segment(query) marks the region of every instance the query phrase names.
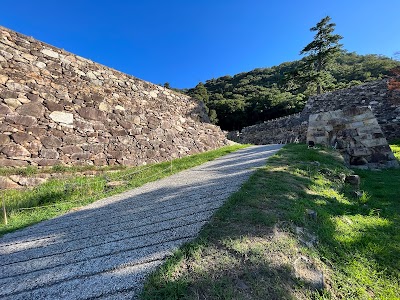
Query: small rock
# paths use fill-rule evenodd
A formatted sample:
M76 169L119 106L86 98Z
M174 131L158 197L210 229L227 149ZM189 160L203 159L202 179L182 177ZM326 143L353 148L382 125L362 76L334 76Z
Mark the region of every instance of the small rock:
M107 188L113 188L125 185L125 182L123 181L110 181L112 182L107 182L106 185Z
M347 177L346 175L345 182L356 187L359 187L360 183L360 179L359 175L348 175Z
M306 213L308 217L309 218L315 220L317 219L317 212L314 212L316 211L310 209L306 209Z

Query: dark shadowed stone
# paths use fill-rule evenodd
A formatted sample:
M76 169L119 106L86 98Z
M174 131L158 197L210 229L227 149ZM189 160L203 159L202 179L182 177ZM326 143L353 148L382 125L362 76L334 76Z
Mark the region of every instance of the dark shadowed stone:
M23 144L25 143L30 142L35 139L34 138L33 136L23 132L15 132L17 133L13 133L11 137L17 144Z
M37 125L37 120L35 117L29 116L24 116L18 115L12 114L14 115L7 115L6 117L6 121L7 121L14 124L21 125L28 127L32 127Z
M125 129L129 130L130 129L132 128L133 124L131 122L123 120L117 120L118 124Z
M359 166L366 165L368 164L368 160L366 158L362 157L351 157L350 160L350 165Z
M56 102L50 100L46 100L45 99L44 104L48 109L48 110L53 112L54 111L63 111L64 107L60 104Z
M95 108L91 107L83 107L78 110L78 113L82 118L92 120L104 120L105 116L106 118L106 113L103 112Z
M40 152L40 156L45 159L58 159L59 157L59 155L57 151L53 149L42 149Z
M346 175L345 182L358 187L360 184L360 179L359 175L348 175L347 177Z
M0 104L0 115L4 115L9 114L12 112L10 108L6 105L4 104Z
M115 136L124 136L128 135L128 132L124 129L115 129L111 128L110 130L112 135Z
M62 144L61 140L59 138L52 136L45 136L40 139L44 147L49 148L56 148L61 146Z
M90 153L75 153L71 155L71 159L78 160L86 160L90 158Z
M34 102L38 101L40 99L39 95L34 94L30 93L26 94L26 97L30 100Z
M30 157L30 152L26 149L23 146L11 143L1 148L1 152L11 158L14 157Z
M21 115L32 116L38 118L40 118L44 116L45 108L40 102L29 102L31 103L24 104L21 106L17 108L16 112L17 112Z

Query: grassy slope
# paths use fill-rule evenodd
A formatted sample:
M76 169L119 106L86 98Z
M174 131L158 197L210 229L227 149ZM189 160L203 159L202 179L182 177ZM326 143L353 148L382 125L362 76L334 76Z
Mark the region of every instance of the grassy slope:
M178 172L201 164L232 152L242 148L247 147L247 145L234 145L224 147L219 149L174 160L172 163L172 173L170 162L159 163L150 166L131 168L125 168L106 175L98 175L94 177L74 177L62 180L51 180L33 189L22 191L0 191L0 199L5 198L9 224L6 227L1 220L0 228L0 236L4 234L39 222L62 214L72 209L88 204L105 197L122 192L128 189L140 186L148 182L162 178ZM110 189L106 187L107 181L114 181L123 179L124 185ZM27 170L23 169L17 170L19 174L34 174L40 171L29 167ZM64 169L56 168L57 173L61 171L68 173L70 169ZM72 170L82 171L82 168L72 168ZM2 170L6 173L12 173L8 170Z
M202 231L199 238L179 250L147 281L142 298L149 299L400 299L400 170L368 171L356 171L362 178L361 189L364 193L361 198L355 198L351 187L343 184L340 179L340 173L351 173L331 152L324 150L309 150L303 145L288 145L269 161L266 167L258 170L242 188L228 200ZM326 288L322 291L315 290L315 270L323 271ZM309 218L307 209L316 211L317 218ZM318 242L311 246L305 246L315 238Z

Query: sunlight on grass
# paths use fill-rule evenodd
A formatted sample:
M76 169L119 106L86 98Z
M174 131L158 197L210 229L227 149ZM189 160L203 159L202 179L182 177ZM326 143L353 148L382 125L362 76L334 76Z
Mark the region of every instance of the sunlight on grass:
M287 145L270 159L265 168L260 168L217 212L209 224L205 226L198 239L188 244L187 249L201 244L202 250L194 254L184 249L184 255L173 256L165 265L170 265L178 257L182 257L176 270L180 278L169 279L162 268L151 276L146 284L142 299L361 299L400 299L400 204L398 196L400 192L400 170L384 170L377 172L365 170L351 170L345 167L342 160L336 152L330 149L307 149L306 145ZM323 291L317 290L307 281L297 277L294 265L300 255L323 270L326 285ZM344 183L342 177L354 173L361 176L360 191ZM171 291L181 289L179 295ZM232 258L231 265L226 263ZM221 289L228 291L221 294Z
M65 179L53 179L43 184L32 189L20 190L8 190L0 192L0 196L5 199L8 216L9 225L0 224L0 235L34 224L38 222L58 216L71 210L93 202L100 199L140 186L148 182L160 179L170 175L206 162L240 149L247 147L249 145L235 145L223 147L219 149L182 158L173 160L171 170L171 162L165 162L147 166L118 169L111 173L101 174L91 177L69 177ZM106 183L119 180L122 185L111 188L107 187ZM74 167L70 168L60 167L56 171L68 172L77 169ZM110 168L100 168L100 170L106 169ZM28 171L33 172L28 167Z

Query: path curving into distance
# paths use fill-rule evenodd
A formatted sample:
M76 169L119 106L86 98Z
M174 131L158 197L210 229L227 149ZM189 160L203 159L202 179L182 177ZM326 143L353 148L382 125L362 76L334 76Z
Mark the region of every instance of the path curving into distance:
M218 207L248 179L254 168L264 166L267 158L279 150L281 145L251 146L204 164L143 186L93 203L81 209L4 236L0 240L0 299L131 299L138 295L148 274L161 264L165 258L181 245L193 239Z

